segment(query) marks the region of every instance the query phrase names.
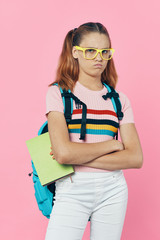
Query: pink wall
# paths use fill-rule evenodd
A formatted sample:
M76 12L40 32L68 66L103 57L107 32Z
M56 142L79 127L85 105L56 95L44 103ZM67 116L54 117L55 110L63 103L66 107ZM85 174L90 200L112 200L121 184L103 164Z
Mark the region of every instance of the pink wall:
M129 169L124 171L129 190L129 196L128 205L122 237L123 240L141 240L160 239L160 229L159 225L160 205L159 176L160 162L158 158L159 154L159 109L158 100L160 100L160 73L159 69L160 43L159 25L160 21L159 9L160 5L159 0L145 1L129 1L125 0L119 1L113 1L100 0L96 3L90 0L78 2L73 0L66 2L61 0L56 3L50 0L44 1L0 0L0 25L1 29L0 46L0 63L1 69L0 73L1 85L1 146L1 166L0 170L1 186L0 223L1 228L0 239L7 240L11 239L36 240L43 240L46 232L48 221L39 211L35 200L32 179L27 176L31 170L30 157L25 142L29 138L36 136L41 125L46 121L45 115L45 97L48 84L53 81L58 59L64 38L67 32L83 23L90 21L97 21L103 23L109 31L115 51L114 59L119 78L117 89L127 94L131 101L134 112L136 126L142 145L144 156L144 164L142 169ZM89 222L84 233L83 240L89 240Z

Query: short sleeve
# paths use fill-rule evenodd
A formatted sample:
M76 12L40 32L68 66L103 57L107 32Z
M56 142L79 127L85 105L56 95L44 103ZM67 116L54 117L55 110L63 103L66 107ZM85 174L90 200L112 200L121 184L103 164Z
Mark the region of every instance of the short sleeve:
M122 107L122 111L124 115L122 119L122 120L119 121L120 126L121 125L127 123L135 123L134 118L133 112L130 100L129 99L124 93L120 92L119 93L119 98L121 102Z
M58 86L54 85L53 85L49 87L46 95L46 112L45 114L47 118L47 114L51 111L56 111L64 113L64 108L63 101L62 99L60 90Z

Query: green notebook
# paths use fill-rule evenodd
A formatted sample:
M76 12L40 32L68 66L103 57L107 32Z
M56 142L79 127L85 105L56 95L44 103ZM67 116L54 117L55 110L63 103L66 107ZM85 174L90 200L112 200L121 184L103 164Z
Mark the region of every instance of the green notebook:
M74 173L74 169L72 165L66 164L60 164L50 155L51 149L50 150L51 144L49 134L48 132L47 132L40 135L26 141L27 147L31 156L31 158L33 162L39 178L42 186L48 185L49 184L55 181L72 173Z

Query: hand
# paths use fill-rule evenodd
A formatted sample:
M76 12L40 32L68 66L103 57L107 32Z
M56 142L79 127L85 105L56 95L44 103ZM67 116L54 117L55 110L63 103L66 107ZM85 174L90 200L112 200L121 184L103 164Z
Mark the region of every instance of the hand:
M51 150L50 155L53 155L52 158L55 159L54 155L53 154L52 147L50 147Z
M120 151L125 149L124 144L118 140L116 140L118 145L118 151Z

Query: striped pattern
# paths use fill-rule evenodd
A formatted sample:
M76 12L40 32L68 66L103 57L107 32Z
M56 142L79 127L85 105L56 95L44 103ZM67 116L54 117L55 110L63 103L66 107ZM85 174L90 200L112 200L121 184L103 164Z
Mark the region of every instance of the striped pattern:
M103 135L115 136L118 130L119 125L117 116L115 112L110 110L99 110L87 109L86 129L86 134ZM73 112L72 116L73 116L68 126L68 129L70 133L80 133L81 128L82 110L83 109L74 109ZM114 117L115 121L111 119L113 119Z

